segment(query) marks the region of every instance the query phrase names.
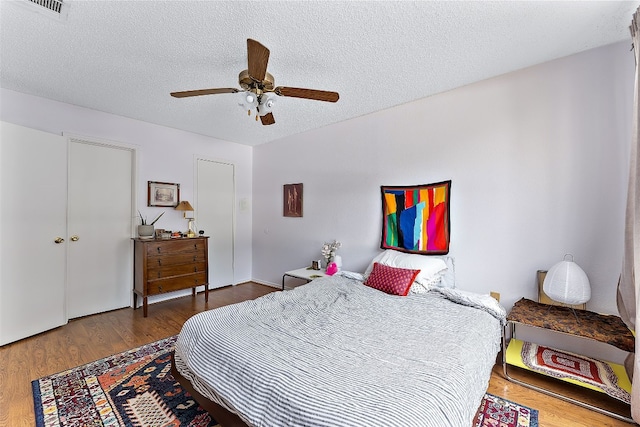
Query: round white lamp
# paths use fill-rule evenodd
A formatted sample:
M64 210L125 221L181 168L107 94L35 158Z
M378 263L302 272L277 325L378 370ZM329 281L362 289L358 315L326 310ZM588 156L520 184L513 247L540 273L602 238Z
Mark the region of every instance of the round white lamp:
M552 300L569 305L578 305L583 304L590 300L591 294L590 284L586 274L573 260L573 255L569 254L565 254L563 261L556 264L549 269L543 283L543 290ZM567 260L568 256L572 259Z

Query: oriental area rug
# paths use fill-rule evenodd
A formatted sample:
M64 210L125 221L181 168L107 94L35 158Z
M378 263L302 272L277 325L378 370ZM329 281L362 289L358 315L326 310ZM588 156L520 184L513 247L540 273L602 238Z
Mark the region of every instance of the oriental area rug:
M173 378L170 371L171 367L170 356L176 337L172 336L149 344L53 375L41 378L32 382L36 423L37 427L78 427L95 426L118 427L140 426L151 427L214 427L218 425ZM538 427L538 411L486 393L473 427Z

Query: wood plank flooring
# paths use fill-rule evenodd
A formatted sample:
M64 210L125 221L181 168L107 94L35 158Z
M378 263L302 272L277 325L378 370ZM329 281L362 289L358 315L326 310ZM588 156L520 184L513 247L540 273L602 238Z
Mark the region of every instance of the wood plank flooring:
M141 309L135 310L128 308L72 320L66 325L0 348L0 426L12 427L35 426L31 381L38 378L55 373L176 334L180 331L183 323L194 314L205 310L259 297L277 289L249 282L244 284L211 291L208 304L204 300L204 295L200 294L195 298L188 296L150 305L148 318L143 318ZM540 410L540 426L547 427L587 426L592 427L627 427L632 425L582 408L509 382L502 377L501 368L496 367L492 375L488 392Z

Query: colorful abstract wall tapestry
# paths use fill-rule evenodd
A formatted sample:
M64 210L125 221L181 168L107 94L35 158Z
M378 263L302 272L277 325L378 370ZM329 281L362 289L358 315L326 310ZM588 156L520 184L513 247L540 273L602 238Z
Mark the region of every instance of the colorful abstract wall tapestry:
M382 228L381 248L421 254L445 254L449 253L450 229L450 194L451 180L432 184L413 186L381 186L383 219Z

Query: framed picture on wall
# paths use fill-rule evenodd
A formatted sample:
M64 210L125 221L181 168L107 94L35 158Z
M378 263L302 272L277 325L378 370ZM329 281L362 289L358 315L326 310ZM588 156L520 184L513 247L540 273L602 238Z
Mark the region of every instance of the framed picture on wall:
M303 217L303 186L302 182L297 184L285 184L283 187L283 216L288 217Z
M445 254L449 253L450 233L450 194L451 180L431 184L404 186L381 186L382 210L383 219L382 224L381 249L392 249L403 252L431 255Z
M153 181L148 181L148 206L174 207L177 206L180 200L180 184L174 183L159 182Z

